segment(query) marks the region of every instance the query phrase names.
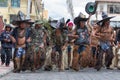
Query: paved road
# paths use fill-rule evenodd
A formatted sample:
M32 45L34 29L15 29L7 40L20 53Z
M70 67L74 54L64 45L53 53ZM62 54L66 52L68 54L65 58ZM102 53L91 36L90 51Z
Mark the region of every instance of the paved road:
M120 71L118 70L108 70L102 69L101 71L97 72L96 70L92 69L85 69L83 70L78 71L80 72L75 72L71 70L69 71L61 72L53 71L49 72L45 71L38 71L34 73L27 71L29 72L14 73L12 73L12 72L1 78L0 79L1 80L120 80Z

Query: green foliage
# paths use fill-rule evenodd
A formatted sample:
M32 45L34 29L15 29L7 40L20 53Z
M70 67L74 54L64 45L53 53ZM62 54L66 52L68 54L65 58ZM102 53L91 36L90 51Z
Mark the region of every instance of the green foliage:
M52 31L52 29L49 22L47 20L43 20L43 24L46 29L51 33Z
M6 2L8 0L0 0L0 2Z

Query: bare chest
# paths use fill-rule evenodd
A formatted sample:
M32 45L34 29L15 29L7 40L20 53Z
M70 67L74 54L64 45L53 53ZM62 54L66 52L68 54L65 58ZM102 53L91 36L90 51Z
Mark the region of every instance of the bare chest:
M21 46L25 45L26 38L25 37L25 30L18 30L18 37L17 42L17 46Z

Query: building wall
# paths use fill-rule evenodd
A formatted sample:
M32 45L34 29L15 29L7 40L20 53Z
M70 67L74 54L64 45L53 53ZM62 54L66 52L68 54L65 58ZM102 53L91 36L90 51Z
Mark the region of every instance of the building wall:
M43 13L43 19L48 19L48 10L44 10Z
M120 2L120 0L95 0L98 2Z
M3 16L3 19L7 19L7 23L11 22L9 21L10 19L10 15L13 14L17 15L18 11L20 10L24 13L26 13L27 9L27 0L21 0L20 4L20 8L11 7L11 2L12 1L8 0L8 7L0 7L0 11L1 9L0 14L1 15Z
M22 11L26 16L27 12L28 4L28 0L20 0L20 7L16 8L15 7L11 7L11 0L8 0L8 7L0 7L0 15L3 16L3 20L6 19L8 24L10 21L10 15L17 15L17 14L19 10ZM36 0L32 0L32 10L30 14L30 16L34 21L36 18L36 12L35 5L34 1ZM48 13L46 11L45 14L45 18L48 18L46 17Z
M115 17L111 19L111 24L114 28L116 26L120 26L120 14L112 14L108 13L108 5L111 4L120 4L120 1L119 3L109 2L98 2L97 10L96 11L97 13L98 14L92 16L91 19L93 21L97 20L101 20L103 18L101 17L102 13L101 15L102 11L103 11L109 15L107 16L115 16ZM96 16L97 15L97 18Z

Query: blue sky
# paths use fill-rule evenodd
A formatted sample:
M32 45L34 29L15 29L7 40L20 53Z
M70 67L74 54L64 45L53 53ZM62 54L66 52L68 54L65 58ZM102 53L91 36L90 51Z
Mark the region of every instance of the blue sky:
M70 14L69 14L67 9L66 0L43 0L45 6L44 6L47 11L48 9L48 15L53 18L56 19L60 19L61 17L65 17L66 19L71 18ZM79 13L80 12L84 13L87 17L87 13L85 11L85 6L87 3L88 2L94 2L94 0L73 0L74 14L74 16L77 16Z

